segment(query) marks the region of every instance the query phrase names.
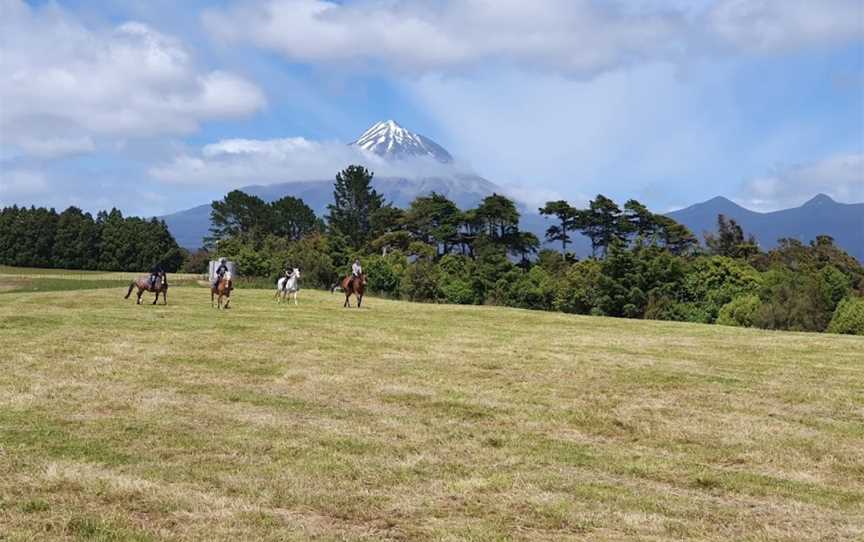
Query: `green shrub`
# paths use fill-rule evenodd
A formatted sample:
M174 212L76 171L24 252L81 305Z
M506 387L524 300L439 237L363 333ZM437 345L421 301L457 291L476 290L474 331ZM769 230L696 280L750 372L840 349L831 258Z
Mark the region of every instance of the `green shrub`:
M588 314L598 307L598 285L601 272L601 263L594 260L586 260L571 265L565 274L563 280L559 282L554 301L554 307L564 313Z
M440 270L432 261L426 258L419 258L407 267L404 276L401 281L400 288L400 293L402 297L411 301L426 301L437 302L441 297L441 293L438 286L438 282Z
M269 277L271 273L271 261L265 256L251 248L243 247L236 256L236 263L239 274L248 277Z
M439 288L444 302L454 304L472 304L476 303L476 296L471 284L468 282L459 278L450 278L440 281Z
M767 329L798 331L824 331L830 322L833 311L821 286L818 274L809 273L804 271L796 271L782 267L776 267L764 273L759 295L762 302L754 316L754 326Z
M375 293L384 295L390 297L399 297L401 281L405 272L406 260L402 253L395 252L385 256L372 256L366 258L363 267L367 277L369 290Z
M818 282L818 286L822 294L822 297L826 307L833 311L841 301L849 295L851 291L851 280L834 266L828 265L820 270L817 277Z
M647 319L699 323L709 323L711 318L710 314L701 306L697 304L688 302L681 302L666 296L650 296L643 318Z
M440 271L438 278L438 286L444 302L455 304L473 304L482 302L483 298L474 287L475 279L474 274L475 264L471 259L461 255L449 254L441 258L437 265Z
M718 316L720 309L734 299L745 295L758 293L762 280L759 272L749 265L741 261L721 256L697 258L686 270L681 301L693 303L699 306L708 316L707 323L713 323Z
M744 327L753 327L755 324L755 320L761 306L761 301L757 295L753 294L749 294L737 298L722 307L717 318L717 324L729 326Z
M826 331L832 333L858 335L864 335L864 298L856 297L848 297L840 302L835 311L832 319Z

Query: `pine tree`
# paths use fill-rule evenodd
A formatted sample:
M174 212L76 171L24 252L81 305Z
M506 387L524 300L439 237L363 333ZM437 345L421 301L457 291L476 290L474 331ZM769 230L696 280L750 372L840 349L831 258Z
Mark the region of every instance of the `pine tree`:
M372 188L371 184L374 174L362 166L352 165L337 174L334 186L334 203L328 205L329 214L326 218L333 233L346 239L352 248L358 250L371 240L373 232L372 227L372 215L385 204L383 197Z
M301 199L290 196L286 196L270 204L271 210L271 230L267 232L296 241L306 235L319 230L320 224L313 210Z
M591 241L593 257L605 257L609 246L614 243L626 241L629 230L629 226L624 218L621 210L614 201L602 195L598 195L595 199L590 201L588 209L579 212L578 219L579 227Z
M578 225L578 211L563 200L547 202L545 206L539 209L540 214L548 216L555 216L559 222L557 225L551 225L547 230L545 234L546 239L551 242L560 242L562 249L562 258L566 258L567 250L567 246L571 241L570 232L574 231Z

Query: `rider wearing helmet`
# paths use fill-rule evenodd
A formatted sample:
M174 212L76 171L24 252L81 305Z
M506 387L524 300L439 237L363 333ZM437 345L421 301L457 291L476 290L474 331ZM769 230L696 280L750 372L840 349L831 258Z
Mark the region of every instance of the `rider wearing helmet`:
M355 258L355 259L352 265L352 277L361 277L362 273L363 273L359 258Z
M228 267L226 264L226 260L224 257L219 260L220 264L214 272L215 278L212 286L215 288L219 283L224 275L228 271Z

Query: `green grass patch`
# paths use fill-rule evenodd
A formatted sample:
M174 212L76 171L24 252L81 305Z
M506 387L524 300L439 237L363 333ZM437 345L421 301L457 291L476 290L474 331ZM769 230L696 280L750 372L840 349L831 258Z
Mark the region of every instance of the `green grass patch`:
M362 309L343 309L341 296L301 289L299 306L275 304L271 289L235 289L230 311L212 309L206 288L171 284L167 306L138 305L123 298L122 276L107 274L74 281L77 286L98 283L106 288L72 289L62 271L13 277L0 271L0 283L61 284L56 290L6 291L0 306L0 530L10 540L569 540L622 539L671 540L858 540L864 532L864 391L863 338L589 317L473 306L420 305L368 297Z

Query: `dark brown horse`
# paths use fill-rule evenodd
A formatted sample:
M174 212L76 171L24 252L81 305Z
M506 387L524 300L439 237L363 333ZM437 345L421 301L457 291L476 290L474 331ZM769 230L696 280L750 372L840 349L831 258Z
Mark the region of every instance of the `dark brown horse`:
M226 308L225 309L229 308L231 291L233 290L233 284L232 277L230 272L226 272L217 282L215 286L211 285L211 307L214 306L216 296L218 295L218 309ZM227 298L224 307L222 305L223 297Z
M359 309L361 305L366 283L366 277L364 273L359 276L347 275L341 282L341 287L346 296L345 302L343 306L350 308L350 297L353 293L357 299L357 306Z
M141 304L141 300L142 296L145 291L152 292L156 294L153 304L154 306L157 302L161 293L163 297L163 304L167 305L167 296L168 284L166 275L163 271L157 278L157 279L152 287L150 281L150 276L141 277L135 280L131 283L124 299L128 299L136 286L138 288L137 297L137 304Z

